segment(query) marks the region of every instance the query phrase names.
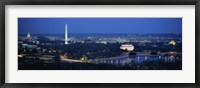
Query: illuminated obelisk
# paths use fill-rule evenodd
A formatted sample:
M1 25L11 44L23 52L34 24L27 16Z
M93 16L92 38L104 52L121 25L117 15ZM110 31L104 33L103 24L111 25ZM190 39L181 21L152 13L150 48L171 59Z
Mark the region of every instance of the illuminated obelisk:
M66 23L65 28L65 44L68 44L68 27Z

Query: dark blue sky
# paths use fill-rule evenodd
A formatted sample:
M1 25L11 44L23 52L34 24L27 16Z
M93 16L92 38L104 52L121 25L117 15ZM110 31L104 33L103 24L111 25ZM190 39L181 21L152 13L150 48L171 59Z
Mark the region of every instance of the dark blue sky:
M62 35L65 31L65 25L67 22L68 26L68 32L71 33L182 33L182 18L18 18L18 30L19 34L24 34L28 33L35 34L58 34L62 33Z

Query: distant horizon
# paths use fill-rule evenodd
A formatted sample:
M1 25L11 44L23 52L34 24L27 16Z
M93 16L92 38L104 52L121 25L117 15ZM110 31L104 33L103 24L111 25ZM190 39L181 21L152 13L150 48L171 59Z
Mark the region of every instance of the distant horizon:
M70 34L140 34L138 35L142 34L140 35L145 34L167 34L165 35L170 34L183 34L181 33L67 33ZM45 34L46 36L47 33L36 33L38 34ZM25 35L29 33L22 33L24 34L19 34L21 35ZM56 34L66 34L64 33L53 33ZM29 34L34 34L32 35L37 34L35 33L31 33ZM50 33L49 35L51 35Z
M68 33L182 33L182 18L18 18L18 33L21 34L31 33L34 34L60 34L65 32L65 26L67 23L68 27Z

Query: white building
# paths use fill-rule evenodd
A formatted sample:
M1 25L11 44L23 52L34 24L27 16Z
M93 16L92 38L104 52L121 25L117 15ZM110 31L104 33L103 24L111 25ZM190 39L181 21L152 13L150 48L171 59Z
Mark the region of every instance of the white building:
M31 36L29 32L27 35L27 38L30 38Z
M176 45L176 42L172 40L173 41L171 41L167 44L172 45Z
M129 51L133 51L134 50L134 46L131 44L124 44L120 46L120 49Z
M65 28L65 44L68 44L68 27L66 23Z

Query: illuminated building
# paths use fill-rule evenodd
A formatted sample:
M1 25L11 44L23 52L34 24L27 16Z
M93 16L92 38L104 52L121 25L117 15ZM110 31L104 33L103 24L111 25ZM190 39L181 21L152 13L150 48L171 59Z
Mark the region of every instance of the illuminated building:
M120 49L130 51L134 50L134 46L131 44L124 44L120 46Z
M106 41L102 41L99 43L106 44L108 43Z
M68 44L68 27L66 23L65 28L65 44Z
M18 55L19 58L22 58L24 56L22 55Z
M38 41L36 41L36 44L40 44L40 42Z
M176 42L175 41L171 41L167 44L172 45L176 45Z
M29 32L27 35L27 38L30 38L31 36Z

